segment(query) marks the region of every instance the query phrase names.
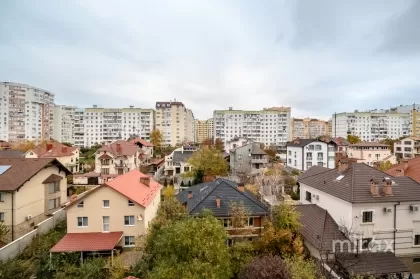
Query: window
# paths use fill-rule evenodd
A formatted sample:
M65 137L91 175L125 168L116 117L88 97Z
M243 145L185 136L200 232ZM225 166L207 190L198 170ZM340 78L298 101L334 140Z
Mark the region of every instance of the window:
M134 202L133 202L130 200L128 200L128 206L134 206Z
M289 149L288 154L290 157L292 154L292 153Z
M292 162L292 161L289 157L288 162L290 165Z
M370 243L372 242L372 238L362 238L362 250L366 250L370 248Z
M323 162L319 162L316 164L320 167L323 167Z
M50 210L55 209L60 207L60 198L56 198L54 199L50 199L49 202L49 207L48 209Z
M0 202L4 202L5 200L5 193L0 193Z
M373 211L363 211L362 214L362 223L372 223L373 221Z
M312 196L310 192L306 191L306 200L310 202L311 202L311 200Z
M311 166L312 168L312 162L308 162L306 163L306 167L308 170Z
M77 207L82 208L84 207L84 201L82 201L78 203Z
M133 236L124 236L124 246L127 247L131 247L135 245L135 237Z
M52 194L60 191L60 183L59 181L57 182L50 183L48 184L49 186L49 194Z
M133 226L135 225L134 220L134 216L124 216L124 225L127 226Z
M232 226L232 220L228 218L224 218L226 219L222 219L223 225L225 228L228 228Z
M0 212L0 222L4 222L5 214L4 212Z
M109 168L101 168L101 173L104 174L109 174Z
M77 227L87 227L88 225L88 217L77 217Z
M109 208L110 206L110 201L108 200L103 200L103 207L105 208Z
M109 232L110 230L110 217L108 216L104 216L102 217L103 225L103 232Z
M247 226L252 227L254 226L254 219L255 218L251 217L249 218L248 219Z
M315 145L315 150L321 150L321 145Z
M420 258L413 258L413 263L420 263Z

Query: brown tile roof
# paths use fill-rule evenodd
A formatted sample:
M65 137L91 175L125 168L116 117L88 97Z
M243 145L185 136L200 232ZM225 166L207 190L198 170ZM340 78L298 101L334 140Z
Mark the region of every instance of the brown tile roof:
M34 152L38 157L39 158L54 158L59 157L70 156L74 154L72 153L78 149L77 147L69 147L58 142L49 142L51 143L42 144L37 146L32 149L27 151L27 153L30 152Z
M154 145L147 141L143 139L139 138L134 138L136 139L132 139L127 142L129 142L134 144L139 143L144 146L147 147L153 147Z
M112 159L112 157L105 153L103 154L102 155L97 158L99 159Z
M100 148L99 148L97 152L104 151L108 152L115 156L128 156L135 155L138 150L138 146L134 144L123 140L119 140L107 145L105 145Z
M67 174L71 174L59 161L53 158L2 158L0 161L0 166L12 166L0 175L0 191L15 191L20 187L26 182L34 176L41 170L46 167L50 165L55 165L61 168L62 171L64 171L63 176Z
M97 232L91 233L67 233L56 245L51 248L50 252L74 252L97 251L105 251L112 250L116 246L123 236L123 232L111 232L107 233Z
M55 174L51 174L49 177L42 182L44 184L56 182L60 181L64 178L63 177Z
M304 178L324 172L329 170L331 169L323 167L317 166L313 166L307 170L302 174L298 177L298 181Z
M305 240L311 243L320 253L333 252L333 240L348 240L343 233L339 230L339 226L337 224L328 212L320 207L314 204L310 204L308 205L299 205L295 206L296 211L300 213L300 221L302 225L300 231Z
M350 163L348 169L341 173L337 169L327 170L311 176L297 179L299 182L314 188L351 203L366 203L408 201L420 201L420 184L408 177L395 177L362 163ZM383 196L381 191L381 197L373 197L370 192L370 183L371 179L375 179L379 181L381 189L384 177L390 177L393 182L392 187L393 196ZM343 176L341 180L336 179L341 175Z
M0 158L22 158L22 157L24 153L23 151L17 150L7 149L9 150L0 150Z
M408 160L408 165L407 169L404 170L404 176L407 176L416 181L420 183L420 157L418 157ZM397 170L400 169L404 169L404 163L401 163L396 165L392 168L386 171L389 175L396 176L397 176Z
M11 149L12 147L12 146L9 142L1 140L0 141L0 149Z
M376 142L360 142L362 143L351 144L350 147L389 147L390 145L378 143Z

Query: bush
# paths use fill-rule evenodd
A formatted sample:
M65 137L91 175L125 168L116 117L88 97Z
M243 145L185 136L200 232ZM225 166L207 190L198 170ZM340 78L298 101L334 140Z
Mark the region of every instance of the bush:
M185 186L184 185L183 179L180 184L181 187Z
M293 200L300 200L300 199L299 195L295 192L292 192L291 195L290 195Z
M299 176L300 175L300 171L295 169L294 170L293 169L291 173L293 174L291 175Z

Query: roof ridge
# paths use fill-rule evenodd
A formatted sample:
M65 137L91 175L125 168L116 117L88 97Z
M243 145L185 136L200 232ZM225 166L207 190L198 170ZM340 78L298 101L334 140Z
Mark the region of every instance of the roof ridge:
M333 170L335 169L330 169L323 167L319 166L318 167L317 165L312 167L321 168L325 169L325 171L317 173L312 174L304 177L303 179L304 179L315 176L321 174L325 173L329 171ZM303 175L306 173L301 174ZM307 172L309 170L308 168ZM298 179L299 181L299 178Z
M354 167L354 163L353 162L348 170L351 168L351 195L351 203L355 202L354 201L354 175L355 171Z
M219 182L219 184L206 194L201 201L198 202L194 207L189 210L189 212L191 212L208 197L220 184ZM217 179L211 182L212 184L217 180L219 179ZM188 206L188 199L187 201L187 208Z
M322 231L321 240L321 246L320 248L322 252L323 246L322 248L325 232L324 234L325 230L326 223L328 211L325 209L321 208L324 212L324 219Z

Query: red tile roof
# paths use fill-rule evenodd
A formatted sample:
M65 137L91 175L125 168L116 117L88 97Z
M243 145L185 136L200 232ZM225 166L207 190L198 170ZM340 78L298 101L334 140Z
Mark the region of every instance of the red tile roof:
M100 159L112 159L112 157L105 153L99 157L97 158Z
M137 203L146 208L148 205L159 192L162 186L147 175L142 173L135 169L125 174L120 175L111 181L105 183L105 186L111 187L115 190L128 198L132 201ZM150 186L143 184L139 179L143 177L150 179Z
M12 146L9 142L1 140L0 141L0 149L5 149L3 150L11 149L12 147Z
M53 158L60 157L69 156L73 155L73 152L77 150L77 147L69 147L58 142L52 142L48 143L39 145L28 151L29 152L34 152L38 157L39 158Z
M110 153L116 156L122 155L123 156L128 156L135 155L138 150L138 146L134 144L123 140L119 140L107 145L105 145L98 149L98 152L105 151Z
M406 169L404 171L404 176L407 176L416 181L420 183L420 157L418 157L408 160L408 165ZM396 176L398 175L397 169L404 169L404 163L401 163L396 165L392 168L386 171L389 175Z
M129 142L134 144L139 143L146 147L153 147L154 145L147 141L143 139L139 138L137 138L129 140Z
M116 246L123 236L123 232L110 232L108 233L97 232L93 233L67 233L56 245L51 248L50 252L74 252L97 251L105 251L112 250Z

